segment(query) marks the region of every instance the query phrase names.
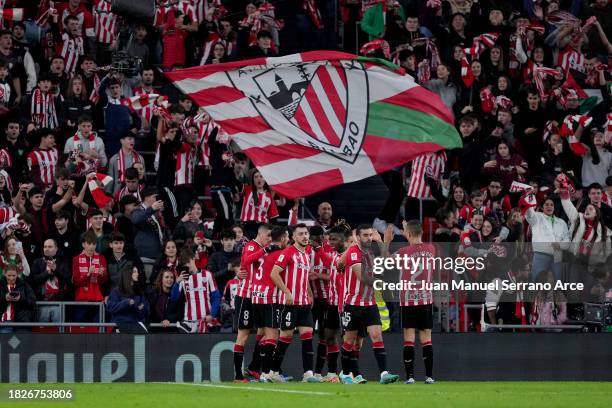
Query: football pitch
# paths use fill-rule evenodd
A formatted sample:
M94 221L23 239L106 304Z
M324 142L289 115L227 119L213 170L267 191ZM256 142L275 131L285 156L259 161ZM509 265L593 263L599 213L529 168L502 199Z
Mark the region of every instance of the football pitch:
M44 407L55 406L80 408L143 407L149 408L162 407L200 407L223 408L227 407L270 408L277 407L292 408L307 407L311 408L330 407L416 407L420 408L443 407L590 407L609 407L612 399L612 383L608 382L439 382L433 385L418 384L408 385L401 383L386 385L372 383L357 385L289 383L281 384L185 383L148 383L144 384L124 383L100 384L0 384L0 406L31 407ZM69 401L17 401L8 399L8 389L53 389L72 389L74 398Z

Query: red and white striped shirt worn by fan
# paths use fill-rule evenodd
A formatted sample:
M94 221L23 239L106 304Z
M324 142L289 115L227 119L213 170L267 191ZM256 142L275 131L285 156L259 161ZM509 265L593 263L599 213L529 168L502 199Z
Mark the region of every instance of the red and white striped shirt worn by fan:
M293 245L284 250L279 256L275 264L282 269L281 275L285 284L293 297L293 304L299 306L312 304L312 300L309 295L308 291L310 268L311 268L310 259L310 253L311 249L308 247L301 251ZM285 304L286 297L284 293L279 290L278 303Z
M197 154L196 149L193 145L183 142L176 153L176 163L175 182L175 186L192 185L197 161Z
M400 291L400 306L410 306L427 305L433 303L433 299L432 290L426 286L431 284L433 276L433 262L436 255L436 249L433 244L425 243L421 243L402 248L396 253L404 259L408 256L407 269L402 269L401 276L402 283L407 282L413 282L413 289Z
M241 262L241 269L246 270L247 276L241 280L237 295L243 298L250 298L252 281L254 275L259 269L264 260L265 252L264 247L254 240L250 240L245 246L242 253Z
M65 66L65 73L72 74L75 72L79 58L84 55L84 44L83 37L79 36L72 36L65 32L62 35L62 43L58 47L58 52L64 60Z
M277 303L278 295L278 290L271 278L271 272L278 259L282 252L282 248L275 245L271 245L268 252L265 256L263 261L255 272L252 278L252 287L251 294L252 304L272 304Z
M180 287L185 292L185 301L184 320L189 321L203 320L208 315L212 315L212 295L218 288L213 276L208 270L203 270L197 273L191 274L186 281L182 281Z
M56 148L48 149L41 149L37 146L28 154L27 159L28 168L31 174L34 183L45 188L53 185L55 181L55 169L58 159L58 152Z
M262 193L253 193L251 186L248 185L244 187L243 196L243 204L241 214L241 221L245 222L248 221L254 221L263 223L267 223L272 218L278 217L278 210L271 191L265 191ZM258 200L257 206L254 201L254 194L257 194Z
M98 43L107 44L111 44L115 38L117 16L113 13L111 13L111 2L107 0L95 0L93 10L94 28L96 40Z
M372 264L372 255L369 251L365 252L357 245L353 245L348 249L345 262L344 285L344 304L356 306L371 306L375 304L374 292L373 287L365 284L358 279L355 269L357 265L361 265L361 274L367 274L373 277Z

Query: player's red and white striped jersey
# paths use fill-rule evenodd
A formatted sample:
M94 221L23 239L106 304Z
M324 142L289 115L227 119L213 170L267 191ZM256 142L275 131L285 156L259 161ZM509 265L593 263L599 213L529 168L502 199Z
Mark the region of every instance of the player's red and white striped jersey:
M400 306L410 306L427 305L433 303L433 297L432 290L424 285L431 284L433 276L433 261L436 254L436 248L433 244L427 243L422 244L410 245L399 250L397 254L404 258L404 256L414 259L414 265L412 260L408 260L408 269L402 269L401 274L402 283L413 282L416 286L411 290L400 290Z
M275 245L271 245L263 261L255 272L252 279L252 287L251 294L252 304L270 304L277 303L277 297L278 290L271 278L271 272L278 258L282 254L282 249Z
M242 253L241 262L241 268L247 271L247 275L246 278L241 280L237 295L244 298L250 298L252 281L254 275L259 269L264 260L265 254L264 248L255 240L250 240L245 246Z
M344 295L344 274L338 270L337 265L340 258L340 254L334 253L332 257L332 261L330 271L330 280L328 286L328 296L327 301L329 305L338 306L342 306Z
M279 256L275 264L283 269L282 276L285 284L292 295L294 305L308 305L312 304L312 299L310 299L308 292L309 277L311 265L310 264L310 252L307 247L303 252L297 249L293 244L284 250ZM278 303L284 305L286 296L283 292L279 291L278 296Z
M74 37L70 36L68 33L64 32L62 35L62 43L60 46L59 53L64 60L65 66L65 72L69 74L73 74L75 72L79 58L84 54L84 46L83 37L78 36Z
M111 13L111 2L108 0L95 0L93 9L94 27L96 42L104 44L111 44L115 38L115 34L117 17L114 13Z
M345 291L344 294L344 304L359 306L370 306L375 304L375 300L373 287L365 285L357 277L353 269L357 264L361 264L361 273L373 276L372 265L372 254L368 252L364 253L358 245L353 245L348 249L345 263L344 284Z
M54 184L55 167L56 167L58 159L58 152L56 148L45 150L36 147L27 155L27 162L29 170L32 174L34 182L37 184L39 183L45 187L48 187Z
M330 267L329 262L325 262L324 257L331 257L335 251L333 249L328 243L323 243L321 250L317 252L311 250L311 273L318 276L330 274ZM328 287L329 281L324 279L319 278L317 279L310 280L310 284L314 299L327 299L328 295Z
M235 298L237 294L240 282L237 278L231 278L226 284L223 297L228 301L231 308L235 310Z
M184 320L189 321L201 320L211 313L212 306L211 301L211 293L218 290L216 283L212 274L207 270L203 270L189 276L186 281L181 282L181 288L184 292L185 296L185 303Z
M429 186L425 183L425 176L427 175L435 179L438 179L444 171L446 160L446 155L444 151L440 153L429 153L417 156L418 157L413 160L410 181L407 193L408 197L423 198L430 198L431 194Z
M188 185L192 185L194 176L197 159L197 155L196 148L192 145L188 143L182 143L176 154L175 186Z
M263 223L267 223L272 218L278 217L278 210L272 195L271 191L266 191L262 193L258 193L258 204L255 206L254 199L254 194L250 186L248 185L244 187L243 196L243 204L241 214L241 221L245 222L248 221L254 221Z

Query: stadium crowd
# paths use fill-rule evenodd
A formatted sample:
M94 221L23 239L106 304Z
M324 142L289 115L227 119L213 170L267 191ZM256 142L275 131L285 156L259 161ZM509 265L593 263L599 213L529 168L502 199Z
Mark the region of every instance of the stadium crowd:
M488 322L554 324L580 319L581 303L611 301L612 291L609 263L612 228L612 116L610 108L612 61L612 6L608 0L371 0L284 0L274 1L182 0L157 3L154 22L137 21L111 12L110 0L71 0L65 2L2 0L0 42L0 227L2 246L0 304L1 322L60 321L57 306L35 306L37 301L105 302L110 321L120 324L188 322L188 331L232 330L233 299L245 274L240 254L261 225L292 217L302 204L276 194L209 116L163 77L162 72L241 59L323 49L338 49L393 61L422 86L439 95L455 116L464 147L421 157L409 165L381 174L390 194L373 226L382 235L393 223L397 240L401 240L400 206L407 219L417 218L419 199L436 200L435 225L430 237L456 256L490 256L489 261L511 265L502 273L515 280L580 279L588 286L575 300L560 292L541 293L527 308L516 293L490 293L453 299L456 304L486 304ZM350 214L332 214L333 203L318 203L316 224L309 233L324 242L339 217L350 219ZM98 308L76 305L69 319L76 322L99 322ZM317 300L325 301L329 284L319 272L311 280ZM474 281L500 279L500 275L465 274ZM206 292L206 302L199 303L199 292ZM471 330L480 318L471 316ZM393 301L386 305L393 315Z

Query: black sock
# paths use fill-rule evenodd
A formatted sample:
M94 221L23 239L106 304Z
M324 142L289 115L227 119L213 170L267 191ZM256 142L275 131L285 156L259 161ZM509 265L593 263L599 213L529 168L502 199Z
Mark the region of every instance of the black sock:
M433 377L432 370L433 372L433 347L431 343L432 342L426 342L422 347L423 360L424 362L426 374L427 377Z
M248 369L252 371L259 372L261 371L262 357L263 352L261 343L263 335L257 335L256 344L253 353L252 359L249 365L248 364Z
M273 363L274 354L276 346L275 340L269 339L264 341L262 345L263 354L262 363L262 373L267 373L271 370Z
M334 344L334 345L328 347L327 351L327 355L328 373L332 373L337 374L338 361L339 349L340 349L338 344Z
M242 371L242 367L244 355L244 346L235 343L234 348L234 352L233 357L234 361L235 377L236 380L242 380L244 379Z
M343 374L347 375L352 372L352 365L351 361L353 352L352 348L352 344L347 343L343 343L340 352L341 358L342 370Z
M414 378L414 359L415 351L413 342L404 342L403 353L404 365L406 373L406 379Z
M302 345L302 356L303 368L304 372L313 370L313 366L314 354L312 340L312 332L301 334L300 338Z
M379 370L381 373L388 370L387 369L386 352L384 347L384 343L382 341L380 342L374 342L372 345L374 353L377 363Z
M276 349L275 349L273 361L272 370L276 372L280 372L280 369L286 352L291 342L292 338L290 337L280 337L278 341Z
M325 341L319 341L317 348L316 363L314 372L317 373L321 373L322 370L325 364L327 357L327 345Z
M353 374L353 376L356 376L360 375L359 363L360 351L359 349L353 349L351 356L351 371Z

